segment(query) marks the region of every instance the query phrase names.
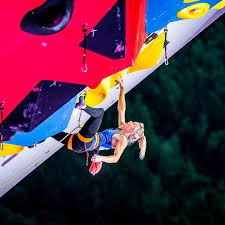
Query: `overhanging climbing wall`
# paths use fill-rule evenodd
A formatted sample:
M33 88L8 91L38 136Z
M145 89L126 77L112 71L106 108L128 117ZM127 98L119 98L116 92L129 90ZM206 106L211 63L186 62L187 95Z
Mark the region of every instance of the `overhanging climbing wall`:
M35 147L30 149L26 147L23 149L18 149L19 153L14 152L10 155L2 156L0 158L0 196L3 195L36 168L48 158L62 147L63 145L54 140L53 138L49 137L43 142L39 144ZM221 16L225 10L224 8L220 10L209 10L205 16L195 20L182 20L170 23L168 26L168 40L169 44L167 46L168 57L170 57L190 41L215 20ZM152 68L149 68L137 71L132 72L124 75L124 81L126 92L130 91L134 87L141 81L149 75L164 62L164 53L163 51L162 56L157 65ZM111 88L107 99L100 104L99 106L106 109L116 102L118 99L119 90L116 85ZM68 125L65 131L69 132L78 125L78 119L80 115L80 111L74 110ZM84 113L82 113L81 120L82 125L89 117ZM159 35L163 33L163 30L159 30ZM143 45L143 52L145 47L147 47ZM178 30L181 32L174 32Z

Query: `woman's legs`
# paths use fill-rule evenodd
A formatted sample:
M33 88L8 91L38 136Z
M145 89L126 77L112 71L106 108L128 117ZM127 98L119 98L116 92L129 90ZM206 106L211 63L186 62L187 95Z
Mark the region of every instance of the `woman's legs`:
M83 137L90 138L94 137L97 132L99 129L102 122L102 121L104 114L104 109L100 108L94 108L87 106L83 109L83 110L91 116L89 119L81 129L79 132Z
M85 138L93 138L99 129L103 118L104 113L104 109L100 108L92 108L88 106L86 106L83 110L91 116L87 122L84 125L79 132L80 135ZM77 135L74 135L73 138L72 142L72 146L74 150L80 150L85 149L84 142L86 140L80 140ZM61 132L57 134L52 137L64 144L67 145L70 138L72 134L68 135L68 137L64 137L68 134L64 132ZM86 146L88 149L91 145L91 141L89 140L90 141L86 141ZM63 141L60 141L64 138L65 138Z

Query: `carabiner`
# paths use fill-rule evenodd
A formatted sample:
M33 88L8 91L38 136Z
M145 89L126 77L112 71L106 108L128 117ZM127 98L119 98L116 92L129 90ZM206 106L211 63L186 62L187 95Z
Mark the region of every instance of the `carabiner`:
M87 64L83 64L82 68L81 66L81 71L83 72L87 72L88 69Z
M168 65L169 64L168 59L169 58L165 57L165 65Z
M0 140L1 138L0 143L0 151L3 151L3 135L1 134Z

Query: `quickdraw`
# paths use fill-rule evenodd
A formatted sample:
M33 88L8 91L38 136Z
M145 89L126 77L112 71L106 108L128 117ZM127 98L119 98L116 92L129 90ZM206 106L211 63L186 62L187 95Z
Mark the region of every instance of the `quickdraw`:
M81 68L82 73L83 72L87 72L88 68L86 62L86 55L87 41L87 25L88 25L86 22L84 25L83 23L83 27L84 41L84 47L83 60L83 64Z
M1 117L1 121L0 136L0 150L3 151L3 120L4 106L5 102L4 100L1 104L0 102L0 109Z
M167 36L168 30L167 25L164 29L165 35L165 40L164 44L165 50L165 65L168 65L169 64L167 54Z

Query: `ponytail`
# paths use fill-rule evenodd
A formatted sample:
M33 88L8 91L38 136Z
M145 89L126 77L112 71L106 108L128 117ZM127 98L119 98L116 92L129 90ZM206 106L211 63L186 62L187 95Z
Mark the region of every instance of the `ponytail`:
M144 125L143 123L139 123L139 127L138 125L134 130L133 134L128 137L128 145L130 145L136 142L137 140L139 143L139 148L140 150L139 155L139 159L142 160L144 159L146 150L146 138L144 134Z
M145 134L143 134L140 139L139 142L139 148L140 150L139 155L139 159L142 160L144 159L147 145L146 138L144 135Z

